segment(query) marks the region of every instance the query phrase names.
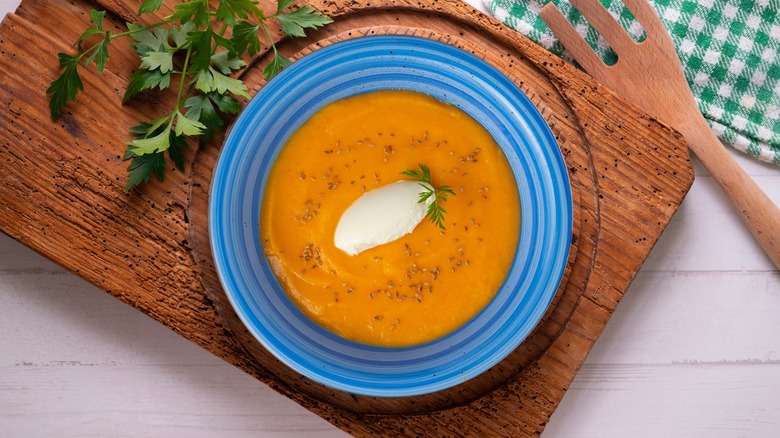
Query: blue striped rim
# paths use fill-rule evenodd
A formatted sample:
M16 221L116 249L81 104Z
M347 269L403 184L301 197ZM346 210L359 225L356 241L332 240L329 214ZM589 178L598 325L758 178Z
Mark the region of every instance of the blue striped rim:
M417 37L395 36L371 36L345 41L321 49L300 59L261 89L237 119L226 140L213 177L210 202L210 236L216 267L225 292L241 320L262 345L288 366L311 379L337 389L358 394L389 397L418 395L445 389L463 382L495 365L521 343L540 320L555 294L566 264L572 229L571 193L565 165L552 133L538 110L513 82L487 63L466 52L449 45ZM327 104L349 96L381 89L402 89L422 92L459 107L483 125L503 149L515 174L522 207L521 235L516 256L509 275L496 297L477 317L450 335L423 345L403 348L374 347L346 340L314 324L290 301L275 278L264 255L258 229L261 199L269 171L286 139L310 116Z

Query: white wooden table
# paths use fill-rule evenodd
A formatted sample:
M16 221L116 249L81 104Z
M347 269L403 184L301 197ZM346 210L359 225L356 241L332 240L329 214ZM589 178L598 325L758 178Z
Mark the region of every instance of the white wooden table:
M544 437L657 437L661 436L736 437L780 436L780 275L743 226L711 177L696 163L696 183L635 280L545 430ZM135 310L67 272L0 233L0 435L9 437L162 436L344 436L335 427ZM733 153L776 203L780 204L780 169ZM20 0L0 0L0 17L17 6ZM483 11L480 0L468 0Z

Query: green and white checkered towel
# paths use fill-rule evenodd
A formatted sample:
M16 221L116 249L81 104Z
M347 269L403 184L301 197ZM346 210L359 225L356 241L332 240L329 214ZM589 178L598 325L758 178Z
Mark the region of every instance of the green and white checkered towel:
M764 161L780 165L780 0L651 0L664 24L670 32L687 79L701 111L718 137L735 148ZM539 12L547 0L484 0L491 14L498 19L544 47L570 61L572 57L565 50L539 16ZM552 0L586 40L608 64L615 62L615 55L607 44L566 0ZM620 0L600 0L637 41L644 38L644 30Z

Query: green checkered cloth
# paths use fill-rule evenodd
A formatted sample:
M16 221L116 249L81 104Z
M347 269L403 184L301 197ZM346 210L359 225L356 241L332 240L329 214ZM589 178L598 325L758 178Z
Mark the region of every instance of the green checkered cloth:
M780 40L780 0L652 0L655 9L670 32L687 79L701 111L718 137L735 148L763 161L780 165ZM483 0L493 16L549 50L570 61L574 60L540 18L539 12L547 0ZM608 65L616 62L616 56L605 41L566 0L552 0ZM620 0L600 0L610 12L638 42L644 38L644 30Z

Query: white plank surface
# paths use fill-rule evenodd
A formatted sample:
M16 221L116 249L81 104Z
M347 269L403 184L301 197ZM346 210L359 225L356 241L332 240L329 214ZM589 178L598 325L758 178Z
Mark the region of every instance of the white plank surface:
M694 186L610 321L546 429L543 437L654 437L661 436L730 437L780 436L780 274L753 240L711 178L698 164ZM340 431L274 391L176 335L154 321L68 273L8 237L0 236L0 435L12 437L57 436L343 436ZM780 169L733 154L776 202L780 204ZM0 0L0 16L16 7L18 0ZM479 0L468 1L484 11Z

